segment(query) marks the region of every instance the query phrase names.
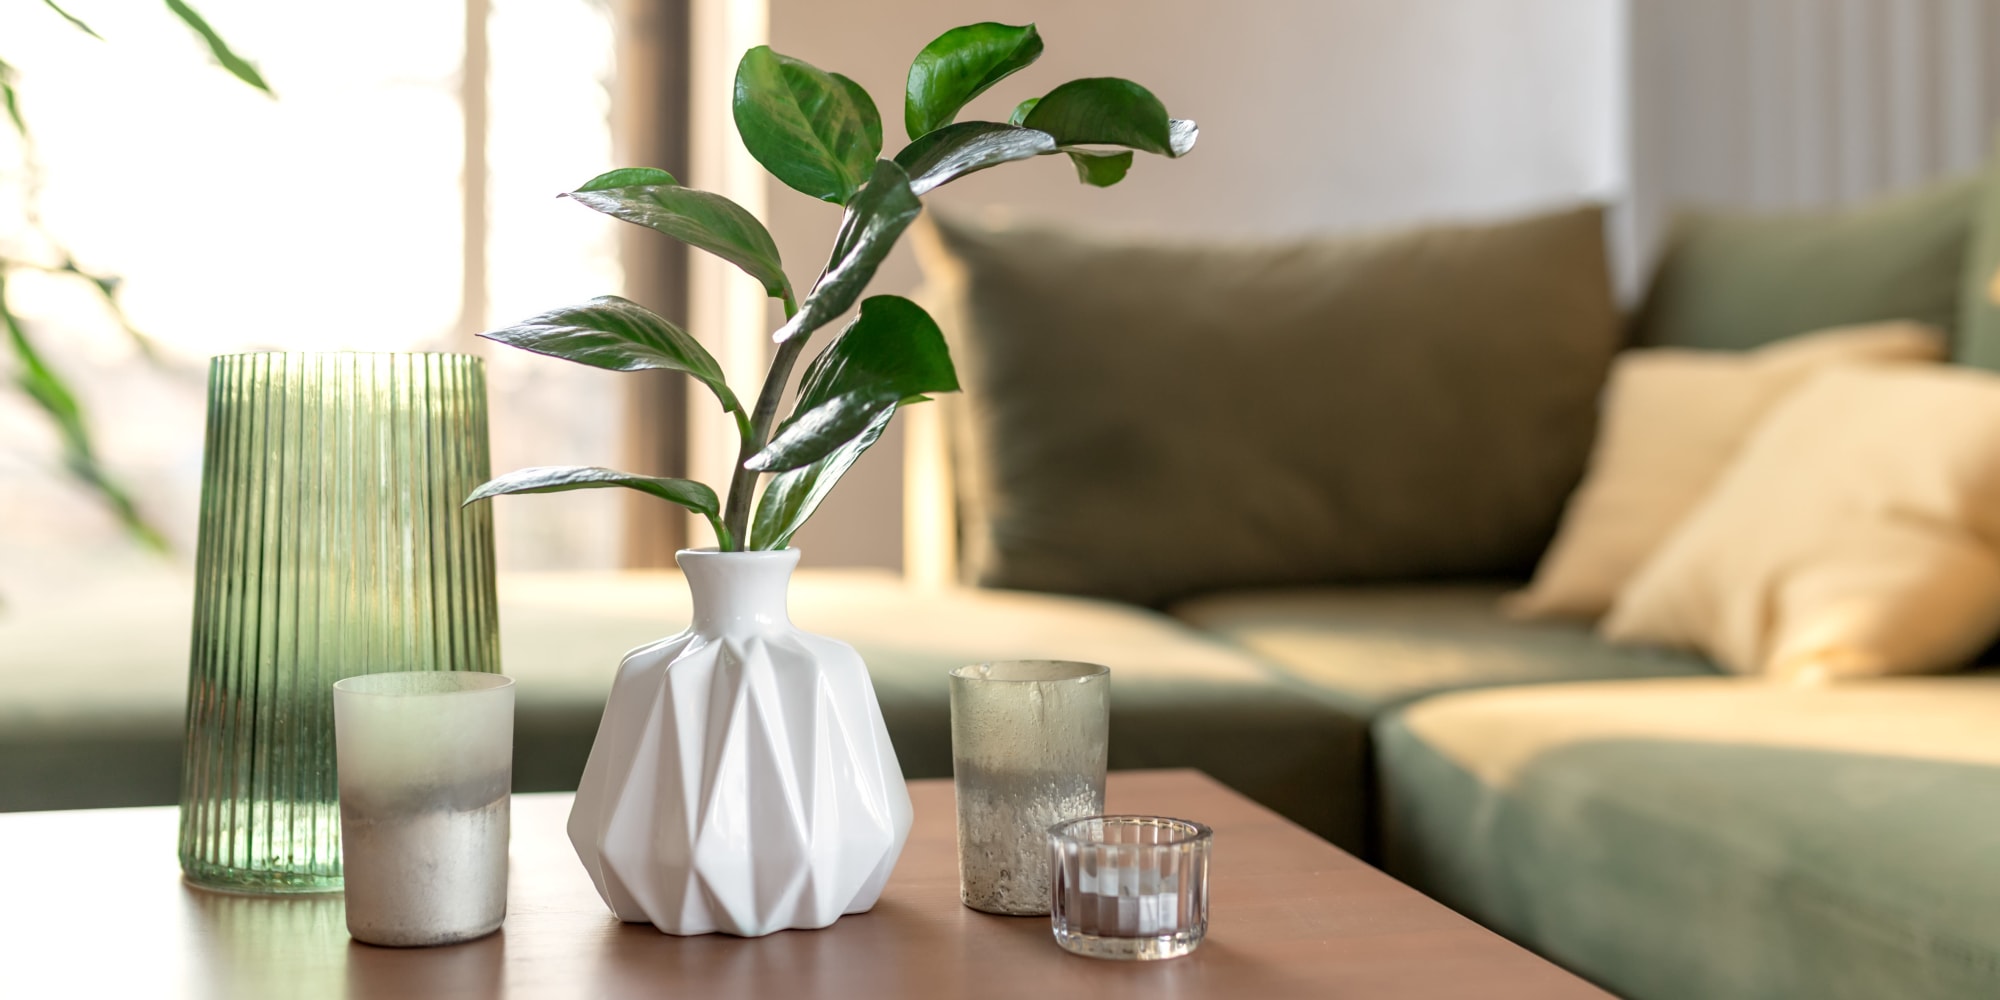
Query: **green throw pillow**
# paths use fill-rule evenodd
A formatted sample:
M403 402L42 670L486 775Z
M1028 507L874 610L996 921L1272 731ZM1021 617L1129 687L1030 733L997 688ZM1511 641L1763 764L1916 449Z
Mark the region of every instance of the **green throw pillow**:
M1533 567L1581 470L1593 433L1594 403L1620 332L1605 260L1602 210L1592 207L1495 225L1443 227L1373 238L1316 239L1276 244L1172 246L1093 239L1048 229L990 230L942 217L919 243L966 392L951 402L964 568L981 585L1093 595L1155 605L1195 593L1237 587L1521 573Z
M1953 331L1959 323L1961 285L1974 213L1983 186L1978 178L1967 178L1837 211L1758 216L1690 214L1678 220L1637 321L1633 339L1639 345L1742 351L1812 330L1881 320L1910 319Z
M2000 183L1988 183L1981 190L1972 220L1973 230L1966 253L1957 336L1954 341L1954 361L2000 372L2000 304L1995 301L1996 293L2000 293ZM2000 149L1996 149L1988 175L2000 178Z

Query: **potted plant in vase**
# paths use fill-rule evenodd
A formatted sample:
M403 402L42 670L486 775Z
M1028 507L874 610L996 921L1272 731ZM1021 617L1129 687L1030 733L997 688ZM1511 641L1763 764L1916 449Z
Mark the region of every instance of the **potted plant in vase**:
M796 298L771 236L752 214L722 196L683 187L664 171L642 168L606 172L567 196L597 211L659 231L729 261L756 279L785 309L768 375L750 409L726 383L719 365L691 335L633 302L610 296L543 314L483 337L604 370L679 370L702 382L737 421L739 458L723 499L706 483L589 467L539 467L502 475L474 491L467 503L503 494L613 487L638 489L703 515L715 531L717 548L679 552L695 615L688 631L630 652L619 667L569 821L569 836L603 898L622 920L651 922L664 933L760 935L787 928L817 928L874 905L908 835L912 809L866 668L852 646L792 628L786 616L785 593L799 554L789 542L844 472L877 440L899 407L959 388L944 338L925 310L904 297L861 293L930 190L978 170L1039 155L1067 154L1085 183L1106 187L1124 178L1136 150L1177 158L1196 141L1194 123L1170 119L1158 99L1136 83L1111 77L1078 79L1020 103L1007 122L954 121L965 104L1041 55L1037 28L987 22L948 30L919 52L907 76L905 123L911 143L882 160L882 125L873 101L856 82L760 46L744 54L734 79L734 119L747 149L780 182L846 208L827 263L804 299ZM792 372L813 334L856 306L860 312L806 369L791 413L775 419Z

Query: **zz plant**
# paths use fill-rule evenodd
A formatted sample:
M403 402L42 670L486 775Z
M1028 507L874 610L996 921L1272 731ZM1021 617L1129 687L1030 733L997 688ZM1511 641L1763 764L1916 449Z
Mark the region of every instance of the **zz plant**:
M1044 45L1035 27L986 22L951 29L924 47L908 71L903 119L910 143L884 160L881 118L869 95L853 80L758 46L743 55L734 80L733 115L745 147L771 175L799 192L845 207L827 264L803 300L796 296L768 230L749 212L723 196L684 187L663 170L624 168L598 176L566 196L596 211L664 233L735 264L782 304L786 320L773 336L776 350L755 404L747 410L712 356L687 332L635 303L613 295L548 312L482 336L526 350L612 371L664 369L686 373L706 386L735 421L741 444L725 502L709 484L591 467L535 467L503 475L477 488L466 503L500 495L622 486L649 493L705 516L724 551L784 549L843 473L879 438L898 408L959 387L939 326L916 303L896 295L860 296L897 239L922 211L921 196L970 173L1015 160L1063 152L1072 160L1083 183L1106 187L1124 178L1137 150L1175 158L1190 151L1198 134L1194 122L1170 119L1158 98L1134 82L1108 77L1077 79L1017 105L1007 122L955 120L965 104L1038 58ZM806 369L790 416L775 422L782 395L812 334L849 311L859 301L859 313ZM765 474L769 479L752 512L753 495Z

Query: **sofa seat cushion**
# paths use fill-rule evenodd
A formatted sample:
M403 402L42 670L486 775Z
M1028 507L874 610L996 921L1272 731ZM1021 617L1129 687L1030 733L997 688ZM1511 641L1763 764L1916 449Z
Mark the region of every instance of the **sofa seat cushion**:
M1825 688L1782 687L1747 678L1673 678L1467 692L1426 700L1384 719L1376 729L1391 871L1408 882L1633 1000L1690 997L1989 997L2000 994L2000 786L2000 676L1869 680Z
M1511 585L1499 582L1233 592L1182 602L1171 609L1176 617L1234 642L1286 669L1333 701L1364 717L1426 695L1459 689L1514 684L1714 673L1713 666L1698 656L1661 650L1614 648L1597 639L1586 623L1520 623L1506 617L1499 602Z
M1562 622L1522 624L1503 617L1498 601L1512 583L1472 583L1254 591L1209 596L1175 604L1171 613L1196 627L1229 640L1284 669L1315 699L1337 712L1335 772L1326 776L1341 823L1335 841L1372 859L1378 856L1370 728L1380 714L1432 693L1499 685L1713 673L1707 661L1684 652L1613 648L1596 639L1587 626Z
M1093 660L1113 667L1112 767L1198 767L1322 834L1336 832L1336 814L1325 776L1340 770L1339 712L1299 693L1295 684L1248 652L1152 612L1095 601L1018 593L959 590L920 592L879 571L806 570L795 577L790 611L802 627L854 643L867 660L902 767L912 778L950 775L948 669L980 660L1039 657ZM64 595L22 594L0 624L0 810L172 803L178 795L192 595L186 573L157 567L126 572ZM524 792L575 788L618 662L626 650L681 630L689 619L688 594L677 572L502 575L500 585L502 665L517 680L516 787ZM117 628L104 628L106 609L115 609Z
M800 627L849 642L863 653L903 770L911 778L951 776L948 671L960 665L999 659L1054 658L1100 662L1112 668L1111 768L1196 767L1324 836L1344 833L1351 818L1340 811L1325 776L1345 770L1337 711L1305 695L1282 672L1226 641L1203 635L1162 614L1117 603L1063 596L966 588L914 588L881 571L801 571L794 578L789 610ZM503 665L518 680L525 731L529 705L553 718L540 757L556 762L529 773L536 787L574 788L616 665L625 650L680 630L690 618L687 591L677 572L539 575L502 578ZM516 768L532 765L519 754Z

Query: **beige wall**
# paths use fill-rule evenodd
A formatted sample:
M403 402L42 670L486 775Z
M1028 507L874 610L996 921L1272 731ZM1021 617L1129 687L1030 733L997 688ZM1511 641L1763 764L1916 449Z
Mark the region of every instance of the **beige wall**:
M901 92L908 61L930 38L952 25L978 20L1037 21L1048 47L1042 60L973 104L966 117L1003 118L1013 103L1081 75L1120 75L1139 80L1160 96L1173 114L1200 122L1200 145L1178 163L1141 155L1125 183L1107 190L1083 187L1064 158L1044 158L967 177L926 200L961 211L995 207L1084 226L1184 236L1249 236L1386 226L1425 218L1487 216L1580 197L1616 197L1623 170L1622 5L1592 0L1067 0L770 0L768 31L773 48L859 80L882 108L890 152L902 144ZM901 558L901 431L897 428L861 461L799 539L810 563L899 566ZM838 222L838 209L771 184L766 215L796 284L810 284ZM920 278L906 246L880 271L874 292L908 292Z

